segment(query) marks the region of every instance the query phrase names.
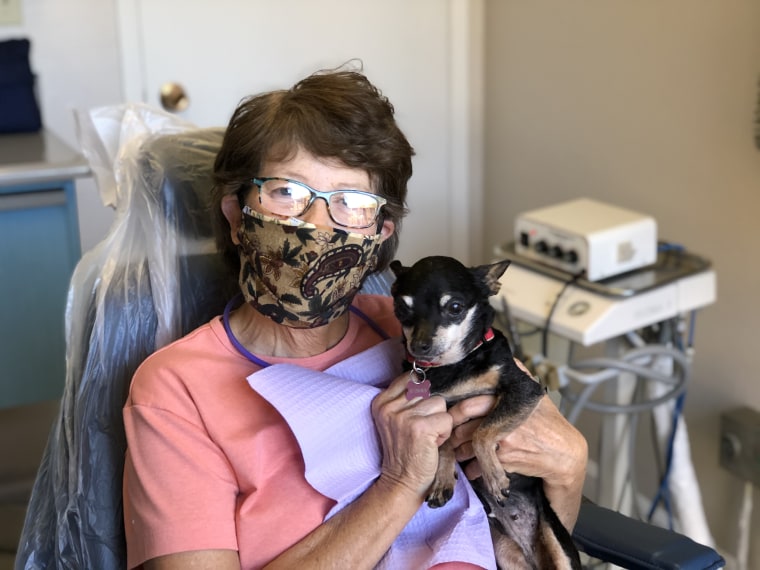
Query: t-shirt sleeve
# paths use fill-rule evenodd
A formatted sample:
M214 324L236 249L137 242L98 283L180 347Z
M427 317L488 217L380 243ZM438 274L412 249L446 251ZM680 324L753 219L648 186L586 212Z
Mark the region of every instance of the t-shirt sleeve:
M151 388L162 383L147 382L149 376L160 372L148 366L140 369L134 379L130 396L123 413L128 444L124 475L124 511L128 550L128 567L132 568L156 556L189 550L210 549L237 549L235 522L236 481L226 457L207 433L200 418L185 411L193 409L192 402L182 402L191 397L175 389L174 400L164 397L163 401L177 402L177 408L170 410L143 403L152 399Z

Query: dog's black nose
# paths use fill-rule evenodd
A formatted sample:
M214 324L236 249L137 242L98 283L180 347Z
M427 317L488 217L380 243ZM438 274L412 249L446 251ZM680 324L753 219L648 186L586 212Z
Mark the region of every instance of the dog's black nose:
M414 354L419 357L425 357L430 355L432 350L433 345L431 341L426 339L427 340L415 340L412 344L411 349Z

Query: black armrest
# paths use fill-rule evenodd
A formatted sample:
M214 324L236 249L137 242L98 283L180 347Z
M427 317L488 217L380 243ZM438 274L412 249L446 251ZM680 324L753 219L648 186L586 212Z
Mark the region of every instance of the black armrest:
M702 545L683 535L626 516L588 501L584 501L573 534L573 539L580 550L593 557L629 569L662 569L705 570L722 568L725 564L724 559L712 548Z

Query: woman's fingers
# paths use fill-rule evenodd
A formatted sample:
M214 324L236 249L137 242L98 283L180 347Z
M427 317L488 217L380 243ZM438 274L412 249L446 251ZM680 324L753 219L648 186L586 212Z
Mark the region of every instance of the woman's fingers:
M507 471L512 470L526 475L540 477L551 483L565 484L567 479L574 479L579 472L585 471L585 465L587 452L585 440L578 430L567 421L548 396L544 396L527 419L514 430L499 440L498 456Z
M372 402L372 412L383 450L382 472L384 476L412 488L423 497L434 478L438 463L438 448L451 434L453 424L451 416L447 413L445 400L440 397L406 399L406 384L409 375L401 375L392 382L388 389L382 392Z
M474 457L472 442L473 434L481 422L483 417L490 413L496 400L494 396L477 396L462 401L451 407L449 413L452 417L454 428L451 435L451 442L455 449L457 461L466 461Z
M452 416L455 426L459 426L472 420L484 417L492 410L496 400L495 396L475 396L461 401L450 408L449 412Z

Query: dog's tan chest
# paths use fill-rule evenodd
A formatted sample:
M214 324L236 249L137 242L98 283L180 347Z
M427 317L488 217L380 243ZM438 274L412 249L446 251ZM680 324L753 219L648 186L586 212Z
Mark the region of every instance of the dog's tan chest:
M474 395L494 393L497 386L500 380L502 365L496 364L481 374L461 380L454 385L442 391L434 390L434 392L449 400L453 400L457 401Z

